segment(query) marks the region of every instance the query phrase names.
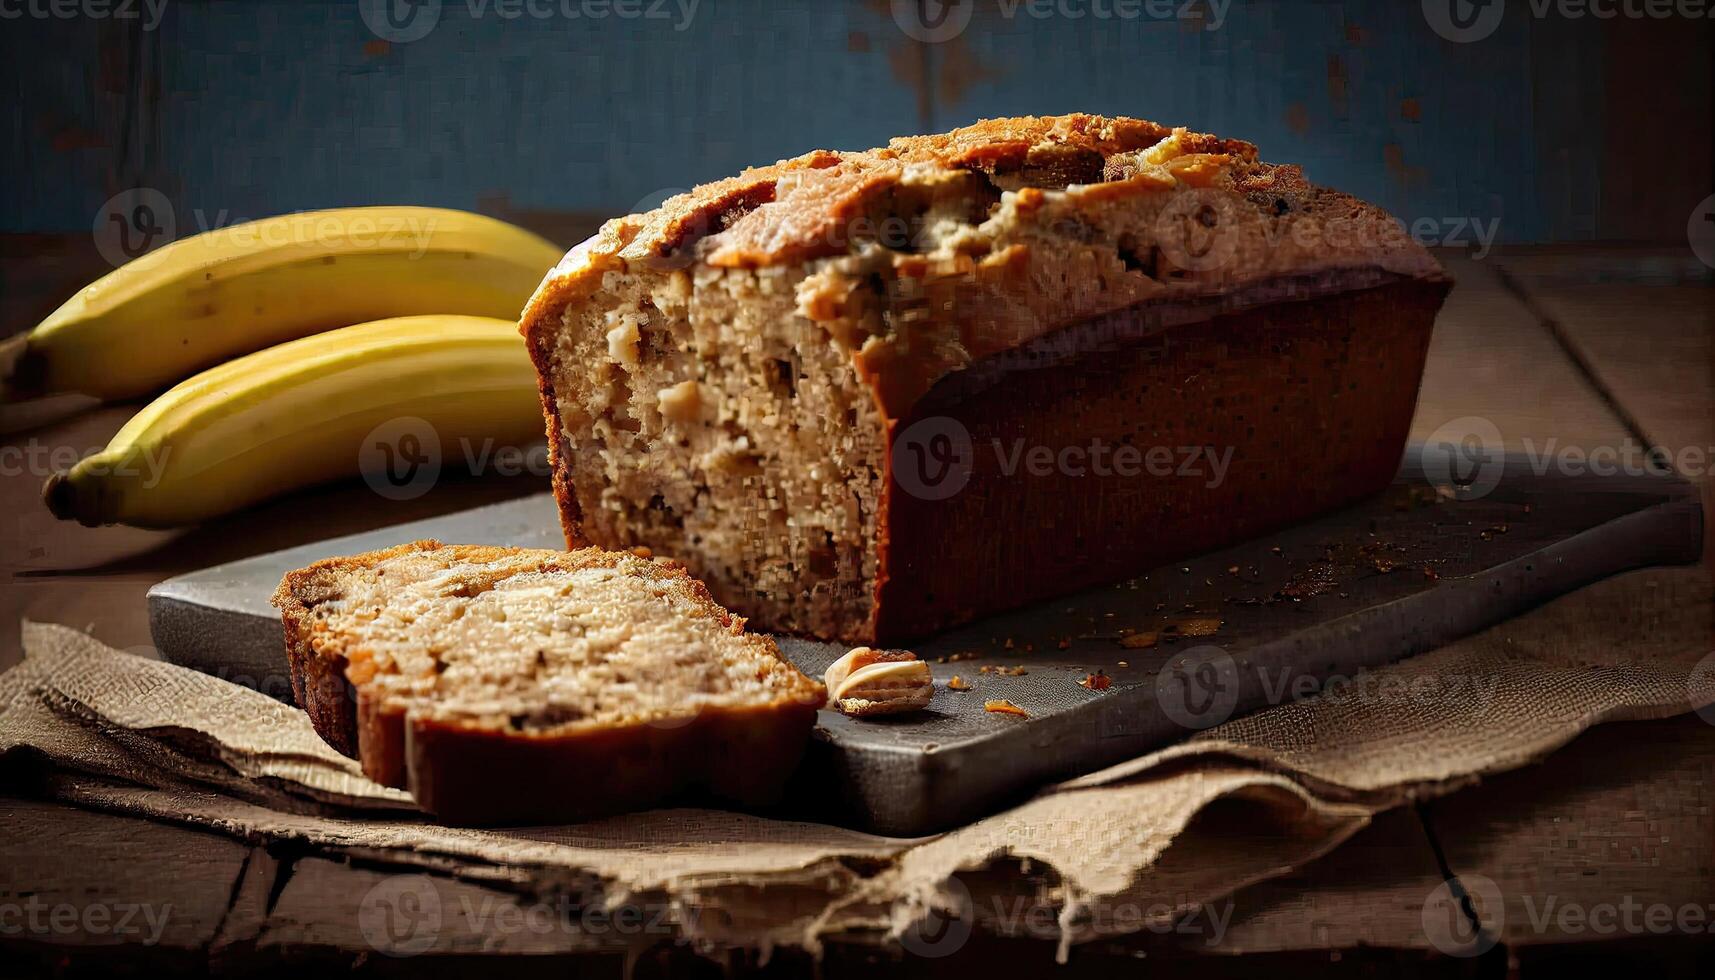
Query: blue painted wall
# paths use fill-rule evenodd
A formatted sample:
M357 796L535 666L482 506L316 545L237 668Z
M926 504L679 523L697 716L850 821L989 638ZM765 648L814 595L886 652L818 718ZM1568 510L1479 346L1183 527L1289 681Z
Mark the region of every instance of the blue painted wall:
M1599 166L1600 124L1571 125L1577 100L1601 85L1602 37L1598 30L1563 31L1554 53L1585 74L1546 106L1533 86L1533 20L1512 15L1484 42L1458 45L1437 37L1413 0L1232 2L1222 21L1046 17L988 2L955 40L924 45L900 30L887 0L700 0L687 26L670 0L672 19L563 17L559 0L534 0L553 16L502 18L492 0L442 0L436 27L421 39L389 43L367 26L358 2L168 2L156 31L91 19L0 21L0 91L6 179L0 191L0 231L86 230L108 195L136 184L158 188L175 204L181 233L197 224L297 209L365 203L428 203L493 211L621 212L670 190L820 146L864 148L898 133L953 126L982 116L1081 109L1154 118L1254 140L1269 159L1302 163L1312 178L1377 201L1403 217L1500 219L1503 240L1597 235L1586 196L1601 174L1541 173L1545 159L1558 168Z

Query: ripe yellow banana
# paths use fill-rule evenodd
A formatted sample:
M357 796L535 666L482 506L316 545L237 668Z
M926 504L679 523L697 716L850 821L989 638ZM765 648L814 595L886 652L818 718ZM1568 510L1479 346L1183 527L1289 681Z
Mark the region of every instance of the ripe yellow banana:
M562 250L538 236L498 220L466 212L422 207L369 207L289 214L200 233L143 255L84 288L41 323L9 352L15 364L0 387L0 401L73 391L113 401L155 392L221 361L310 334L385 317L437 313L515 318L544 274L558 262Z
M533 366L513 321L484 317L433 315L386 319L322 333L257 352L204 371L163 394L128 421L104 450L49 478L43 496L54 515L89 525L121 523L144 527L172 527L203 521L295 488L362 473L384 494L401 479L434 479L440 459L483 458L497 447L525 447L543 439L544 427Z

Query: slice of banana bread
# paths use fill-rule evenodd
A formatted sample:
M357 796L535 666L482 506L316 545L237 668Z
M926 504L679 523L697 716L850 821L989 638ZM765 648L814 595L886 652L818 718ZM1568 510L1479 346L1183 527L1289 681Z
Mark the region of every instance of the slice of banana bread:
M538 370L563 528L569 543L651 547L685 561L721 601L764 627L877 645L1128 574L1269 530L1384 488L1400 461L1434 317L1450 284L1435 261L1383 210L1306 182L1298 168L1261 163L1250 144L1134 119L1071 115L994 120L865 152L818 151L693 189L647 214L617 218L568 254L537 291L520 323Z
M566 552L419 542L357 556L330 559L286 575L273 599L282 614L295 695L325 741L362 762L365 773L380 783L408 789L427 811L453 823L578 820L659 803L685 790L702 789L748 804L769 803L799 760L826 692L782 657L771 639L744 630L744 621L726 612L677 564L595 549Z

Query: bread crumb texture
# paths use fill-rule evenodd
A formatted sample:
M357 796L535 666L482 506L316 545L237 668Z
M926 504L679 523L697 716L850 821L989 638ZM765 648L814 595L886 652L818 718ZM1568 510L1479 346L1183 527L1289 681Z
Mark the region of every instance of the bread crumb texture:
M1318 276L1357 268L1410 277L1439 276L1435 262L1384 211L1305 181L1298 168L1261 163L1252 144L1138 120L1081 115L990 120L940 135L901 138L868 152L815 151L677 195L652 212L613 219L549 273L521 322L542 381L558 494L569 538L619 549L644 544L685 559L719 599L772 629L823 636L863 636L878 585L889 432L943 378L1087 319L1141 304L1226 296L1251 285L1291 279L1294 295L1314 295Z
M376 703L408 716L517 735L555 736L691 717L708 707L759 706L821 698L821 688L780 656L771 639L744 631L743 621L727 613L678 565L592 549L573 552L458 546L424 542L356 559L336 559L287 576L277 603L301 603L310 622L310 646L317 657L344 657L346 679Z

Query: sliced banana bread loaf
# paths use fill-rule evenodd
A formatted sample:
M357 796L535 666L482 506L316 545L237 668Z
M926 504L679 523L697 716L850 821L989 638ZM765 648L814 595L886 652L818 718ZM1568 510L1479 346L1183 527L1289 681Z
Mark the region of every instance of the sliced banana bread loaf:
M1250 144L1134 119L1071 115L993 120L864 152L818 151L693 189L649 213L616 218L566 256L534 295L521 320L538 371L563 528L569 543L651 547L685 561L721 601L767 628L875 644L892 642L1010 606L1100 583L1268 530L1379 490L1393 478L1408 430L1432 323L1450 283L1433 258L1381 209L1306 182L1298 168L1262 163Z
M800 757L826 692L785 660L769 638L744 631L744 621L716 605L704 587L676 564L594 549L568 552L421 543L321 562L286 575L273 599L282 612L295 696L326 741L362 762L365 773L380 783L408 789L428 811L455 823L577 820L647 806L698 787L752 805L772 800Z

